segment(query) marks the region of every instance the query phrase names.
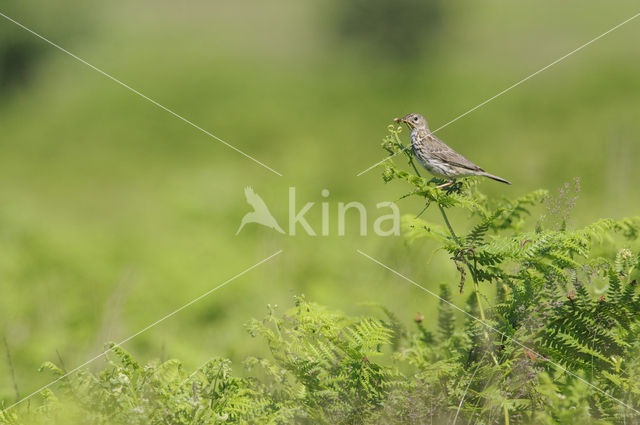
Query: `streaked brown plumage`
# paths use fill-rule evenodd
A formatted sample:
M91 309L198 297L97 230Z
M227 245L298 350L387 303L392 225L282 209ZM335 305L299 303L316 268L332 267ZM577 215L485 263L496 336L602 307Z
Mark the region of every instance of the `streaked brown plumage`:
M475 176L483 176L508 184L512 183L500 177L488 173L452 149L439 139L432 134L428 127L427 122L424 117L419 114L412 113L407 115L401 119L397 118L393 121L405 123L409 128L411 132L410 136L415 157L424 168L437 177L449 180L448 182L437 187L443 188L454 184L456 179L460 177Z

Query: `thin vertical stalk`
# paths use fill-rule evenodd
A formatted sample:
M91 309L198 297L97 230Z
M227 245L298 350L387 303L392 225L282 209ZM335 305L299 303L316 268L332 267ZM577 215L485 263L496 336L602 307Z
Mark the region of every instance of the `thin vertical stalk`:
M6 355L8 364L13 384L14 393L15 393L16 400L20 400L20 395L14 369L8 341L6 335L3 335L3 340L6 351Z
M465 258L464 261L468 268L472 276L474 284L474 290L476 297L478 307L482 321L486 324L486 318L483 307L479 291L479 286L475 272L471 266ZM442 205L438 204L439 208L449 231L458 246L462 248L460 241L455 232ZM483 332L488 344L490 343L489 336L485 326L483 328ZM499 364L495 356L491 350L490 354L496 366Z
M479 286L475 272L467 260L463 259L464 262L467 266L472 276L474 284L474 290L481 319L484 325L486 323L486 319L479 290ZM462 248L460 241L453 228L444 209L441 204L438 204L440 210L446 225L452 237L460 248ZM495 365L499 365L498 361L490 347L490 339L485 325L483 327L483 333L488 345L489 353ZM503 407L504 415L504 421L505 425L509 425L509 412L507 406Z
M407 156L409 164L411 165L415 172L418 177L422 177L421 176L413 160L412 150L411 147L405 147L400 140L397 133L393 132L394 136L398 145L402 146L402 150Z

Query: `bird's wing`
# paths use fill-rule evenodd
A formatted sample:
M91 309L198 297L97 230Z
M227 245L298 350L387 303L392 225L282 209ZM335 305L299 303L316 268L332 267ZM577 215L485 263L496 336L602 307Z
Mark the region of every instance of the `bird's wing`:
M429 153L435 158L452 165L474 171L484 171L484 170L460 154L455 151L439 139L431 134L428 137L427 143L429 147Z
M255 193L252 187L245 187L245 194L247 203L253 207L255 211L265 210L269 211L266 205L262 199L259 195Z

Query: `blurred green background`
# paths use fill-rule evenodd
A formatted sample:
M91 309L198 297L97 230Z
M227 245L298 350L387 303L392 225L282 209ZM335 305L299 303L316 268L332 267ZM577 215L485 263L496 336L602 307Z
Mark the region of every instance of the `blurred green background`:
M104 342L123 339L280 249L282 254L124 345L142 360L178 357L191 369L215 355L230 357L237 366L248 355L264 354L264 344L249 337L242 324L265 313L267 303L289 307L293 293L354 315L370 310L362 302L381 302L408 324L419 310L430 322L437 301L355 253L359 248L433 289L443 281L455 287L458 275L443 252L432 256L430 245L408 247L401 237L359 236L354 213L349 218L346 237L336 237L337 202L361 201L369 208L370 234L378 202L398 199L406 187L382 184L379 167L361 177L355 175L385 156L379 145L392 118L418 111L436 128L638 12L636 1L519 1L458 2L405 0L397 1L198 1L188 2L64 0L47 5L21 0L4 0L0 12L20 22L281 172L283 177L275 175L0 17L0 331L5 341L0 349L0 399L10 403L16 398L5 348L9 347L20 395L25 395L52 379L36 371L43 360L63 361L68 370L102 351ZM443 140L486 169L515 183L509 187L486 180L479 186L490 195L515 197L537 188L555 189L580 176L582 191L571 222L575 227L606 215L615 218L639 213L636 162L640 155L640 19L630 23L438 133ZM297 187L297 203L317 202L307 217L317 232L320 228L320 202L330 202L332 237L286 236L253 224L235 236L241 217L250 210L244 199L244 186L253 186L285 227L289 186ZM412 198L398 202L403 213L418 213L422 203ZM453 217L456 226L466 227L466 215ZM435 211L426 212L428 220L440 220Z

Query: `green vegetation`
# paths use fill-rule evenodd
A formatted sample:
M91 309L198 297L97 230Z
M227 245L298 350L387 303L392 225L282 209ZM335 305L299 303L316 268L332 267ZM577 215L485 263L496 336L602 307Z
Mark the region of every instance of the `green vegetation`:
M401 169L390 158L385 165L384 181L400 179L413 189L406 195L425 198L428 208L440 208L444 224L431 223L414 216L405 217L406 236L412 241L429 237L448 253L460 275L459 292L465 291L470 280L473 285L464 309L451 302L450 285L440 285L436 335L424 327L424 315L416 316L414 329L408 330L394 313L382 306L379 314L351 317L296 297L295 307L280 315L272 306L263 321L253 320L246 327L251 336L261 339L269 349L270 357L250 357L244 361L250 377L234 377L229 359L215 358L189 375L177 359L141 365L119 346L112 346L107 366L97 374L84 370L62 379L60 389L41 392L37 408L11 410L0 418L2 424L45 423L143 424L246 423L381 424L464 423L567 423L620 424L638 421L640 404L640 295L636 290L640 255L619 246L637 240L640 233L640 216L619 220L603 219L578 230L568 229L566 221L538 220L533 231L524 230L530 207L543 202L559 205L562 199L550 201L546 191L537 191L517 199L494 202L477 190L475 180L464 180L445 190L435 188L431 181ZM412 155L400 141L400 128L392 127L382 146L399 160L405 153L409 165L413 165ZM455 232L446 212L458 209L467 211L476 225L462 235ZM55 378L67 373L61 366L48 362L41 367ZM479 286L491 286L494 296L484 296ZM598 281L606 283L598 296Z
M120 342L281 248L284 253L123 345L142 369L180 358L184 378L213 356L231 360L234 379L271 384L259 367L245 368L247 356L275 361L263 337L249 338L242 324L264 315L264 304L279 305L275 318L283 318L295 294L357 322L365 317L392 322L368 303L383 306L397 318L391 343L381 345L381 356L367 356L380 367L395 367L410 383L415 367L393 357L423 333L413 321L417 316L437 347L448 336L465 334L465 315L456 310L437 309L441 302L355 252L359 249L437 294L445 284L452 304L477 311L469 249L459 256L436 202L419 217L439 233L425 236L424 222L405 219L405 237L359 237L357 213L348 213L345 237L336 236L335 207L338 202L360 201L372 212L378 202L397 200L407 182L387 171L388 185L379 184L382 165L361 176L355 175L383 158L378 140L394 117L419 111L437 128L637 12L637 1L597 2L540 0L459 2L402 0L397 2L196 1L192 2L61 0L51 3L5 0L1 11L284 174L280 178L128 91L8 21L0 19L0 404L7 406L50 382L56 374L38 369L46 359L69 371L103 351L105 341ZM501 198L516 199L543 186L552 196L527 207L532 217L513 229L494 230L499 217L476 242L464 239L486 216L454 204L445 211L461 243L479 253L513 255L497 265L478 264L478 290L487 322L509 335L498 314L513 307L497 301L499 284L482 279L497 268L515 276L521 260L515 246L493 247L493 238L535 233L538 222L542 231L576 232L603 217L614 219L602 242L593 241L589 258L602 257L613 263L621 248L638 254L638 243L623 240L621 217L638 215L637 176L640 87L640 56L636 55L640 24L636 19L440 131L438 136L477 164L514 182L513 186L476 182L488 199L481 200L472 182L445 196L457 202L474 201L490 215ZM235 237L241 217L249 210L242 191L251 185L285 228L288 187L296 186L299 203L316 202L307 218L319 230L321 202L331 206L330 236L285 235L251 224ZM574 370L590 383L603 378L595 372L597 363L611 374L611 353L622 348L629 335L623 331L609 352L604 339L593 347L593 373L583 367L591 351L576 356ZM499 362L500 334L482 331L476 340L481 349L470 365L481 367L456 388L473 398L491 355L478 362L489 346ZM558 413L597 398L582 381L576 381L555 399ZM601 270L585 286L592 302L607 293L608 281ZM425 207L423 194L398 201L402 213L414 217ZM23 423L45 402L37 395L14 410ZM82 413L59 383L49 388L70 413ZM537 334L523 343L547 357L555 350ZM448 418L453 418L462 394L434 404L434 413L449 402ZM384 397L384 410L407 400L398 389ZM547 387L536 387L550 398L564 377L556 371ZM98 375L114 366L100 358L83 373ZM558 297L564 303L573 289L578 304L581 294L568 283ZM574 177L580 177L580 198L574 202L573 187ZM415 400L431 394L432 388L414 391ZM520 276L509 278L516 289L526 281ZM459 265L467 276L461 295ZM496 407L489 417L502 418L505 410ZM533 336L538 315L531 315L530 331ZM264 400L272 395L252 386ZM461 409L457 423L470 415ZM381 422L379 410L368 413ZM253 414L275 414L276 408ZM581 265L589 261L573 253ZM494 405L478 398L478 406ZM506 400L518 397L501 391Z

